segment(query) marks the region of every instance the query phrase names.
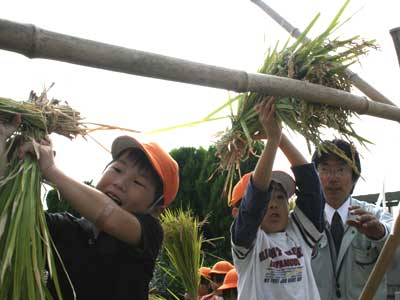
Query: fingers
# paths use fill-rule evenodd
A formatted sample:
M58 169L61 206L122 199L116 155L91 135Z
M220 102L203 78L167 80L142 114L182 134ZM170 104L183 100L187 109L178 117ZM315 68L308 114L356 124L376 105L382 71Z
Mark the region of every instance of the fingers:
M358 206L351 206L353 207L349 207L350 219L351 219L357 222L362 223L368 222L373 219L376 219L375 216L368 212L362 209Z
M354 219L350 219L346 221L346 224L350 226L354 227L359 231L361 231L362 227L362 225Z
M358 209L361 207L357 205L349 205L349 209L348 207L349 211L351 211L357 209Z
M258 113L261 120L269 120L275 113L275 108L274 106L275 98L270 96L269 97L265 97L260 104L258 104L255 108L257 113Z
M18 128L21 123L22 119L21 120L21 116L20 114L16 114L13 118L11 122L11 125L15 128L14 131Z
M48 146L52 146L52 142L48 135L46 135L39 143L42 145Z
M19 147L18 152L18 157L22 159L23 158L29 153L30 154L35 155L35 156L39 161L41 154L40 156L41 150L41 146L48 147L52 148L52 143L49 137L45 136L46 137L42 139L38 142L34 140L30 142L26 142ZM51 151L54 153L55 155L55 151Z
M27 142L23 144L18 148L18 156L21 160L22 159L26 156L26 154L30 153L34 153L34 150L32 142Z
M362 209L358 206L349 206L349 211L350 215L354 216L361 215L367 213L369 213Z
M372 214L362 209L357 206L353 206L350 211L351 216L346 222L349 226L353 226L359 231L371 238L378 239L385 235L385 228L376 217Z

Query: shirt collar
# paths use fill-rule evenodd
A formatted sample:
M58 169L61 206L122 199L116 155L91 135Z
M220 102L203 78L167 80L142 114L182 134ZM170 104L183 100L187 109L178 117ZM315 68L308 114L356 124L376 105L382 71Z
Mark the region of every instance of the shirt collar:
M327 203L325 205L325 209L326 219L330 225L333 217L333 214L337 211L341 217L343 224L345 224L348 218L348 213L350 204L351 196L349 196L345 202L337 209L335 209L332 207Z

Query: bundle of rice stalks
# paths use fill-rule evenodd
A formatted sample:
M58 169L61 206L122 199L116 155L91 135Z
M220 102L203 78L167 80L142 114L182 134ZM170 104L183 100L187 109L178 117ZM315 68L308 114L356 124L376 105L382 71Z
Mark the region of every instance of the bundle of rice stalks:
M70 138L87 133L80 114L67 105L55 100L48 101L45 91L39 98L33 92L28 102L18 102L10 99L0 98L0 120L7 123L18 112L22 118L22 122L17 131L8 141L7 154L9 161L5 169L5 175L0 179L0 299L26 300L24 299L52 299L46 287L45 267L47 268L58 292L58 298L62 299L57 279L57 273L55 269L55 258L51 240L46 223L41 198L41 183L42 179L37 160L27 155L23 161L18 158L15 150L17 145L22 141L37 140L41 139L47 134L54 132Z
M377 49L374 40L366 41L357 36L346 39L332 38L331 36L336 29L344 23L339 23L339 18L350 1L346 1L324 32L312 40L306 41L305 37L317 21L319 14L314 18L300 37L289 46L289 39L279 52L278 47L279 43L272 49L268 50L263 66L258 71L259 73L275 75L309 82L350 92L351 82L345 71L347 67L357 62L360 56L365 54L371 49ZM304 136L311 153L311 142L320 151L330 150L349 162L352 167L358 172L354 163L346 157L341 150L328 143L323 143L323 128L332 128L343 138L349 141L354 138L363 145L368 141L356 133L352 126L351 118L358 115L349 110L322 104L314 103L291 97L276 97L275 105L277 118L288 128ZM220 167L228 172L225 192L229 183L229 195L232 187L232 178L239 166L239 162L246 159L252 152L254 142L263 134L263 130L254 107L264 99L266 95L251 92L240 94L223 105L231 105L235 100L238 106L237 113L231 115L231 128L219 134L219 139L216 143L218 154L221 160Z
M175 269L177 275L181 281L190 299L197 299L199 283L200 283L200 275L198 272L202 262L202 256L201 247L203 243L203 237L200 232L203 222L200 223L197 218L193 217L191 211L184 211L181 209L176 210L175 212L169 209L165 211L161 219L164 231L164 248L173 268Z

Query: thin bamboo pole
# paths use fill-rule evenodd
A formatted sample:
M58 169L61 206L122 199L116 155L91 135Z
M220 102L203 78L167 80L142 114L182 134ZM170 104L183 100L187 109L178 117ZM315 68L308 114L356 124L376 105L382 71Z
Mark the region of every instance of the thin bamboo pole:
M398 27L390 30L390 33L392 37L394 44L395 48L399 63L400 65L400 27Z
M400 121L400 109L390 105L370 101L366 98L339 90L315 84L283 77L254 73L208 65L167 56L131 49L66 35L41 29L33 25L18 23L0 19L0 49L17 52L30 58L43 58L55 60L130 74L162 79L236 91L237 92L259 92L267 95L296 97L308 101L327 104L352 110L360 114L364 114L395 121Z
M364 80L357 74L353 72L349 69L347 69L346 72L350 79L357 88L372 100L375 101L391 105L396 106L393 102L386 97ZM261 0L249 0L258 6L266 13L275 21L285 29L289 34L295 38L297 38L301 35L301 31L295 27L286 20L269 6ZM304 39L305 42L310 41L306 36Z
M400 243L400 219L398 215L393 225L393 228L386 241L383 247L371 273L370 274L368 279L358 300L373 300L377 289L381 281L393 258L397 248Z

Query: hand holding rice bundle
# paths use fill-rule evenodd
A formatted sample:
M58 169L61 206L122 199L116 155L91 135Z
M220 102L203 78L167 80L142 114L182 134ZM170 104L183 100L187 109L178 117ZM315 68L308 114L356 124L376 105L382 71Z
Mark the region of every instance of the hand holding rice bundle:
M37 161L30 156L26 156L23 160L18 157L17 148L22 142L28 141L41 140L48 134L54 132L70 138L76 137L78 134L84 136L89 131L83 123L79 113L67 105L57 100L48 101L46 91L39 96L32 92L28 101L20 102L0 97L0 154L3 158L0 170L0 299L48 299L49 295L46 286L45 268L49 271L54 279L59 299L62 299L57 281L57 273L55 269L53 246L47 227L41 200L41 184L42 178Z
M349 1L346 2L324 32L312 40L306 40L306 36L318 19L319 15L315 17L298 39L289 46L289 40L279 52L277 43L273 49L268 50L263 66L258 71L259 73L275 75L309 82L349 92L352 86L351 79L346 72L346 68L358 61L359 57L366 54L371 49L377 49L374 40L367 41L355 36L347 39L331 38L332 33L340 26L339 19ZM353 129L351 119L356 113L347 109L317 103L309 102L293 97L276 97L275 108L277 118L288 128L303 135L311 152L311 142L320 152L329 149L347 161L353 168L357 167L334 145L323 143L322 129L327 128L334 129L341 137L349 141L354 138L363 145L370 142L357 134ZM262 102L267 95L250 92L240 94L228 102L237 101L237 113L231 115L231 128L219 134L219 139L216 144L218 154L220 158L220 168L228 171L225 191L232 188L232 181L236 170L239 170L239 163L253 153L254 144L258 139L266 137L259 122L255 107Z

